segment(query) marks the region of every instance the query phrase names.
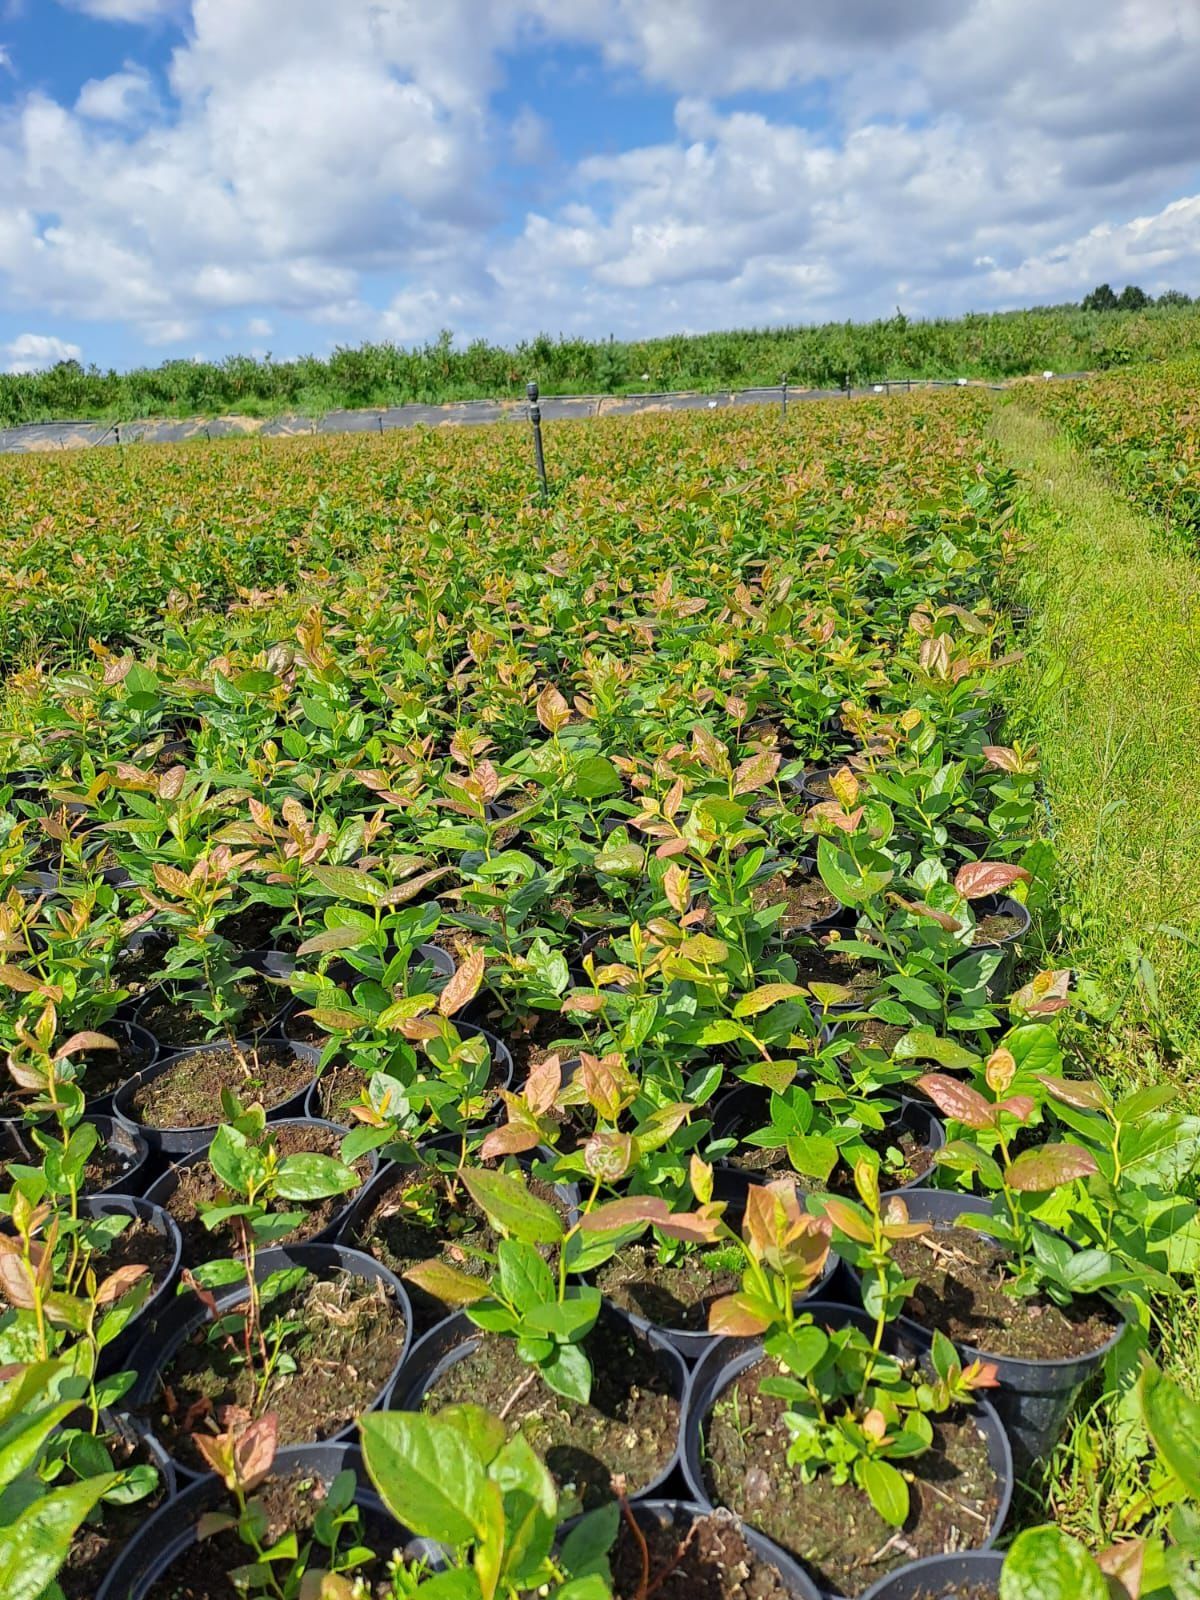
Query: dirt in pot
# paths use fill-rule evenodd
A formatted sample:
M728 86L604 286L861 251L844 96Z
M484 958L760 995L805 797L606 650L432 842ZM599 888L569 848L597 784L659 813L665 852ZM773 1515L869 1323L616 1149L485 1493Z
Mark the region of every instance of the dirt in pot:
M531 1069L553 1054L557 1054L564 1060L578 1054L582 1041L578 1034L563 1033L565 1019L559 1012L533 1011L507 1015L497 1008L484 1017L482 1025L506 1044L514 1061L514 1084L518 1086L524 1083Z
M751 904L759 911L782 904L785 908L775 927L777 933L785 937L802 932L840 910L840 902L825 887L818 875L809 876L798 872L787 873L778 872L765 882L754 886L751 891Z
M621 1251L596 1272L593 1280L604 1296L622 1309L643 1318L660 1328L701 1333L707 1330L709 1305L718 1297L738 1290L744 1258L738 1247L684 1250L670 1263L663 1264L654 1246L638 1242Z
M489 1269L479 1252L493 1256L500 1237L462 1184L452 1175L429 1169L398 1169L393 1183L377 1190L369 1211L358 1221L346 1243L365 1251L402 1279L413 1303L414 1332L419 1335L456 1309L419 1286L408 1275L414 1266L436 1257L473 1276L485 1277ZM552 1186L534 1178L527 1178L533 1195L555 1206L566 1219L566 1208ZM541 1247L542 1257L552 1264L557 1261L557 1249Z
M836 798L831 781L832 773L817 770L816 772L806 772L803 780L808 794L816 796L822 801Z
M776 1363L766 1358L743 1372L717 1399L705 1427L705 1469L713 1497L800 1559L820 1585L842 1595L857 1596L884 1574L919 1557L976 1546L985 1540L998 1504L999 1483L989 1461L986 1441L972 1417L933 1419L934 1442L928 1452L909 1460L911 1509L902 1530L887 1525L854 1481L835 1484L832 1471L821 1471L808 1484L787 1460L790 1436L783 1418L788 1402L759 1390L760 1379L780 1372Z
M152 1033L163 1047L178 1048L202 1042L211 1036L212 1026L192 1008L188 989L164 986L162 990L152 992L137 1013L137 1024ZM250 974L230 987L238 1008L235 1028L241 1035L250 1035L264 1028L276 1015L288 997L286 989L258 974Z
M651 1483L667 1468L676 1447L681 1406L671 1390L666 1363L624 1324L602 1320L584 1344L595 1370L589 1404L566 1399L549 1388L536 1369L520 1359L515 1338L483 1334L475 1350L448 1368L425 1396L421 1408L433 1412L450 1403L473 1402L503 1417L511 1433L519 1428L563 1489L574 1487L587 1510L611 1499L611 1475L624 1473L631 1498Z
M299 941L294 930L279 929L278 925L287 913L281 908L255 903L223 919L219 925L219 933L242 951L280 950L291 952L295 949Z
M135 1157L114 1145L99 1142L91 1153L84 1168L82 1193L86 1195L97 1195L122 1179L135 1167Z
M652 1593L660 1600L794 1600L794 1591L775 1567L757 1555L748 1544L734 1516L720 1508L712 1514L698 1517L683 1532L673 1523L662 1525L648 1517L639 1520L641 1542L623 1518L611 1556L614 1600L635 1600Z
M788 1176L806 1193L831 1193L856 1197L852 1170L841 1160L826 1181L795 1172L785 1147L759 1147L744 1145L726 1159L732 1168L752 1175L757 1182L767 1183ZM900 1125L878 1131L869 1129L862 1133L863 1143L880 1157L879 1182L882 1191L896 1189L921 1177L933 1167L933 1153L910 1128Z
M964 1586L960 1583L954 1583L949 1587L938 1586L934 1589L922 1589L910 1600L998 1600L999 1592L995 1584L980 1582Z
M127 1542L138 1532L146 1520L166 1499L166 1485L159 1471L158 1486L151 1494L131 1504L101 1503L77 1530L72 1540L67 1560L56 1576L66 1600L93 1600L114 1561ZM157 1465L142 1440L119 1434L104 1437L115 1471L127 1471L136 1467Z
M174 1263L174 1242L137 1217L131 1217L109 1245L93 1255L91 1263L99 1281L125 1266L142 1265L150 1272L156 1290L164 1283ZM106 1228L121 1219L114 1215L101 1220Z
M232 1600L239 1591L230 1574L254 1561L253 1550L240 1539L236 1528L229 1528L189 1546L146 1593L146 1600ZM270 1476L253 1492L252 1499L266 1517L266 1531L261 1540L267 1549L292 1532L302 1549L311 1539L315 1517L327 1493L324 1481L298 1469L288 1476ZM373 1551L375 1558L354 1571L364 1581L363 1600L383 1600L393 1592L385 1571L398 1537L395 1524L362 1513L361 1537L351 1541ZM312 1568L324 1568L328 1551L317 1543L312 1548ZM276 1567L276 1577L284 1577L286 1565ZM231 1516L237 1512L231 1497L227 1508Z
M298 1094L312 1078L312 1067L295 1055L288 1044L265 1042L244 1050L230 1045L180 1054L166 1069L139 1087L132 1097L132 1116L143 1125L160 1129L206 1127L222 1121L221 1090L228 1088L244 1103L260 1102L269 1110Z
M1120 1320L1114 1309L1099 1296L1081 1296L1065 1309L1041 1298L1020 1298L1006 1291L1008 1256L998 1245L971 1227L938 1227L918 1238L898 1242L893 1253L902 1272L918 1281L904 1313L928 1329L942 1331L953 1340L973 1346L990 1354L1027 1360L1068 1360L1093 1353L1110 1339Z
M159 1376L160 1391L150 1420L158 1438L176 1459L196 1470L205 1470L191 1437L197 1430L211 1431L230 1407L242 1417L273 1411L279 1418L279 1445L319 1441L335 1436L368 1408L392 1373L402 1347L405 1329L403 1316L381 1282L338 1271L329 1277L306 1276L297 1288L271 1302L264 1315L268 1326L281 1317L300 1326L285 1337L282 1349L295 1365L295 1371L276 1372L256 1405L257 1376L243 1361L240 1340L212 1339L208 1323L190 1337Z
M115 1050L104 1049L85 1052L79 1059L83 1068L80 1086L86 1098L94 1100L111 1093L128 1079L144 1068L152 1060L155 1052L151 1044L141 1047L133 1040L122 1038L118 1033L116 1037L119 1048Z
M860 1005L878 989L880 984L879 970L876 964L838 953L836 940L806 950L789 950L797 967L795 982L802 985L816 983L839 986L849 992L838 1004L847 1005Z
M229 1197L206 1158L180 1169L178 1187L162 1204L178 1224L183 1239L183 1264L191 1267L218 1256L236 1254L235 1224L227 1221L211 1232L201 1220L200 1206L218 1203L221 1196ZM290 1232L271 1241L276 1247L300 1243L322 1232L353 1201L358 1188L307 1205L276 1199L268 1208L274 1213L304 1211L304 1221ZM339 1159L344 1134L308 1124L296 1125L282 1124L272 1131L279 1158L310 1152ZM361 1184L370 1174L370 1164L363 1156L353 1166Z
M978 919L972 932L972 946L978 946L988 944L1000 943L1014 939L1022 933L1026 925L1024 917L1012 913L995 912L986 914Z

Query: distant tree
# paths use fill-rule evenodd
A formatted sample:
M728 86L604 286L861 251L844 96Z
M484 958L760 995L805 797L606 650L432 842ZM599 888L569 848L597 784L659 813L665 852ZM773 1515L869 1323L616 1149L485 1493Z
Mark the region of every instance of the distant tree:
M1184 292L1177 289L1169 289L1160 294L1154 303L1161 307L1180 307L1192 304L1192 298Z
M1118 308L1127 311L1135 311L1143 309L1151 304L1151 299L1140 286L1130 284L1124 288L1118 301Z
M1082 309L1089 311L1109 311L1117 309L1119 303L1118 298L1108 283L1103 283L1091 291L1082 302Z

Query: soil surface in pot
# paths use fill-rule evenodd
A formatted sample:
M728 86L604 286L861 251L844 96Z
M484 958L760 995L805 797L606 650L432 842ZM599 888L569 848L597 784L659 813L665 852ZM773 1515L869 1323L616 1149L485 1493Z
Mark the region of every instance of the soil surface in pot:
M1090 1354L1107 1342L1120 1323L1116 1312L1098 1296L1083 1296L1064 1309L1047 1300L1020 1298L1004 1291L1006 1252L971 1227L936 1227L928 1235L897 1242L894 1256L902 1272L918 1281L904 1313L924 1327L994 1355L1029 1360L1064 1360Z
M205 1127L222 1121L221 1089L229 1088L244 1103L260 1102L269 1110L299 1093L312 1078L312 1066L298 1058L287 1044L266 1042L244 1051L231 1046L193 1051L179 1056L166 1069L137 1089L130 1108L136 1120L146 1126L163 1129Z
M95 1050L86 1052L79 1058L83 1065L83 1075L79 1082L86 1098L95 1099L110 1093L150 1063L155 1052L150 1048L139 1048L134 1042L118 1038L119 1049L113 1050ZM103 1025L98 1031L105 1032Z
M816 795L822 800L834 799L835 796L831 781L832 774L824 772L806 772L804 776L804 784L809 794Z
M206 1228L200 1216L200 1206L216 1203L222 1194L228 1195L206 1158L179 1170L179 1186L162 1204L178 1224L183 1240L183 1264L188 1267L218 1257L236 1254L236 1235L233 1222L222 1223L215 1231ZM304 1221L288 1234L272 1239L272 1245L286 1246L308 1240L328 1227L336 1215L353 1201L358 1188L307 1205L281 1200L272 1201L268 1209L274 1213L304 1211ZM282 1125L275 1130L274 1139L280 1158L310 1152L338 1158L344 1134L310 1125L298 1126ZM361 1157L353 1166L361 1184L370 1175L369 1161Z
M573 1485L587 1510L611 1499L611 1474L624 1473L631 1498L654 1480L668 1466L676 1446L681 1406L669 1388L667 1364L626 1326L603 1320L584 1344L594 1372L590 1402L586 1405L564 1398L549 1388L535 1368L520 1360L515 1338L484 1334L475 1350L451 1366L434 1384L422 1401L422 1408L433 1412L450 1403L471 1402L504 1417L511 1433L519 1427L563 1489Z
M154 1492L133 1504L101 1504L92 1514L96 1521L86 1521L74 1534L67 1559L56 1577L67 1600L93 1600L114 1561L126 1543L138 1532L145 1521L166 1500L166 1487L160 1472L158 1486ZM122 1471L143 1465L156 1465L142 1441L118 1435L106 1438L114 1469Z
M531 1069L553 1054L558 1054L564 1060L578 1055L581 1045L586 1049L586 1041L569 1031L570 1019L557 1012L535 1011L507 1016L496 1007L484 1017L482 1025L507 1045L514 1062L513 1086L517 1090L523 1085Z
M260 904L253 904L222 920L219 925L220 934L242 951L280 950L293 952L298 943L294 930L277 931L277 925L286 913L279 908Z
M1011 939L1021 934L1025 926L1025 919L1019 915L998 912L984 915L977 920L972 933L972 946L1002 942Z
M825 887L819 876L778 872L766 881L752 888L750 899L756 911L783 904L785 909L775 926L776 932L784 937L805 931L816 923L840 910L840 902Z
M733 1517L721 1511L696 1519L682 1538L672 1524L639 1523L645 1544L645 1552L623 1518L611 1558L614 1600L634 1600L651 1592L660 1600L794 1600L794 1592L775 1567L759 1558L748 1544Z
M661 1328L702 1333L707 1330L709 1305L720 1296L736 1291L740 1284L740 1267L744 1259L738 1248L685 1251L668 1266L659 1261L655 1247L637 1241L618 1254L597 1271L593 1279L605 1297L626 1311L641 1317Z
M334 1436L366 1410L392 1373L401 1349L405 1330L403 1316L381 1283L340 1271L325 1279L309 1274L297 1288L271 1302L263 1316L268 1325L280 1316L300 1326L285 1338L283 1350L295 1363L295 1371L274 1376L258 1409L278 1414L280 1445L320 1441ZM150 1420L158 1438L173 1456L195 1470L206 1470L190 1436L201 1429L209 1430L230 1407L240 1416L252 1416L257 1379L241 1358L241 1343L211 1342L207 1323L188 1339L159 1376L160 1394Z
M326 1068L317 1079L317 1091L320 1116L344 1126L354 1126L352 1107L360 1103L367 1081L361 1069L351 1063L340 1063ZM498 1089L507 1078L507 1070L493 1059L487 1089L472 1101L478 1109L474 1121L483 1120L498 1105Z
M956 1583L948 1587L939 1586L934 1589L923 1589L913 1596L911 1600L998 1600L998 1590L995 1585L984 1583L973 1583L965 1587Z
M805 950L790 950L797 969L795 982L802 985L816 983L840 986L848 991L847 995L835 1003L847 1006L859 1005L879 988L880 982L879 970L874 963L860 961L857 957L842 955L837 952L837 941L833 940L816 948Z
M113 1145L98 1142L84 1167L82 1193L94 1195L99 1193L126 1176L136 1166L136 1159Z
M146 1600L231 1600L238 1593L229 1574L253 1561L253 1551L241 1540L235 1527L190 1545L147 1592ZM298 1470L288 1476L269 1477L253 1492L252 1499L265 1514L267 1526L262 1542L267 1549L290 1532L295 1534L302 1549L312 1536L314 1521L327 1492L323 1480ZM376 1553L376 1559L355 1570L364 1579L366 1597L381 1597L392 1594L385 1568L397 1541L396 1525L364 1515L361 1538L346 1539L347 1530L341 1530L344 1543L362 1544ZM312 1562L314 1568L325 1566L326 1547L314 1544ZM218 1508L236 1515L236 1507L231 1496L228 1505Z
M789 1432L783 1418L788 1402L759 1392L759 1380L781 1370L767 1358L746 1370L719 1396L706 1425L705 1468L714 1498L801 1559L821 1586L853 1598L886 1573L917 1558L983 1543L998 1505L998 1483L988 1459L986 1441L973 1419L933 1419L934 1442L930 1450L904 1464L912 1474L910 1515L901 1530L888 1526L855 1483L834 1484L832 1472L822 1471L808 1484L788 1462Z
M434 1296L409 1278L411 1268L436 1257L473 1276L485 1277L489 1269L477 1252L494 1254L500 1237L462 1184L451 1175L431 1169L399 1169L393 1183L376 1191L369 1211L356 1224L347 1243L366 1252L402 1279L412 1302L415 1332L422 1333L456 1309ZM527 1179L532 1194L559 1209L565 1220L566 1209L552 1186L532 1177ZM553 1265L557 1260L557 1249L540 1246L540 1254Z
M823 1181L795 1172L785 1147L759 1147L743 1145L727 1159L732 1168L752 1174L756 1181L766 1183L781 1177L790 1177L806 1193L832 1193L854 1197L856 1193L852 1173L844 1161L840 1161L828 1179ZM863 1133L863 1142L880 1157L879 1180L881 1191L895 1189L922 1176L933 1166L933 1154L910 1128L903 1126L878 1131L869 1129Z
M153 1279L156 1291L166 1279L174 1263L174 1250L173 1241L136 1217L132 1217L106 1249L93 1255L92 1265L100 1282L119 1268L136 1264L146 1267Z
M179 1048L202 1042L210 1036L212 1030L208 1022L194 1011L188 1000L186 988L171 987L152 995L138 1012L137 1023L155 1036L160 1044L168 1048ZM278 1012L289 994L286 989L258 974L251 974L232 985L232 992L242 1008L236 1022L236 1030L242 1035L252 1034L265 1027Z

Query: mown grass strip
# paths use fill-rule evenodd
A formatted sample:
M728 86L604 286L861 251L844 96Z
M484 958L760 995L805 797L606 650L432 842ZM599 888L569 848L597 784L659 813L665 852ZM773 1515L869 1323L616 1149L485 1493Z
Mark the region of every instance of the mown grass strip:
M1028 648L1015 720L1038 745L1061 868L1066 874L1060 960L1094 975L1119 1010L1115 1064L1140 1078L1159 1054L1132 1043L1140 1037L1166 1047L1166 1062L1153 1062L1153 1072L1172 1071L1193 1104L1200 1102L1193 1068L1200 1059L1200 605L1200 564L1191 552L1172 543L1086 463L1049 421L1010 403L997 408L995 429L1010 459L1030 482L1025 512L1031 543L1022 589L1030 609Z

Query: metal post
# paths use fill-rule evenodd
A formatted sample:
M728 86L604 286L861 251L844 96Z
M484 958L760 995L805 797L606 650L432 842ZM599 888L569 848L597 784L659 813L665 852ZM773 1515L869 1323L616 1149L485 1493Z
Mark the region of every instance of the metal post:
M781 376L781 407L782 417L786 418L787 413L788 393L789 379L786 373Z
M851 398L851 376L849 370L846 370L844 377L844 387L847 399Z
M529 419L532 427L534 444L535 464L543 495L548 494L548 489L541 429L541 412L538 404L539 388L537 382L530 382L527 386L527 393L529 404Z

